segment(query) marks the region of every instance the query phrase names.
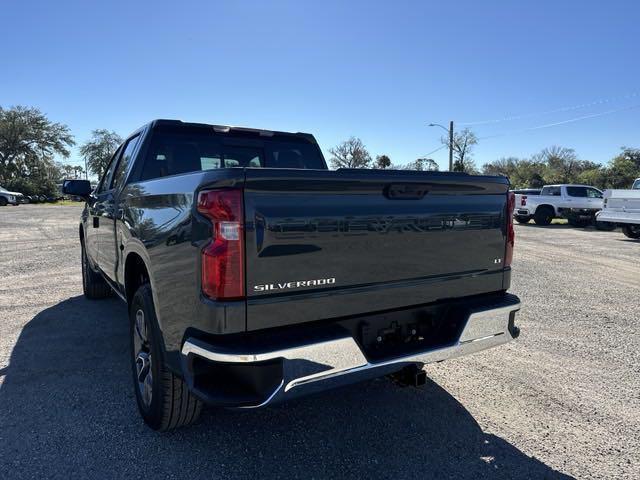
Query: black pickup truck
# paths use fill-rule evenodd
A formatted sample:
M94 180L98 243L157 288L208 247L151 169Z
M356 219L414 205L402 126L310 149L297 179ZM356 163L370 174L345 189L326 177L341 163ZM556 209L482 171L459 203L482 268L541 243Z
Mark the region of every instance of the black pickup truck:
M308 134L156 120L133 132L112 157L110 165L94 192L85 180L65 180L64 192L87 199L79 227L84 294L91 300L117 294L129 305L132 372L138 407L148 426L163 431L194 422L204 404L236 408L259 407L331 387L392 373L404 383L424 383L423 365L497 346L519 336L514 320L521 302L509 293L514 237L512 221L514 198L504 177L472 176L463 173L371 170L328 170L317 141Z

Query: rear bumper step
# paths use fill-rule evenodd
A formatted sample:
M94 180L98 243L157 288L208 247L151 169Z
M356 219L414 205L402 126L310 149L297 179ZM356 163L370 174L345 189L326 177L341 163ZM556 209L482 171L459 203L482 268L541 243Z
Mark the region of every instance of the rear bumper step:
M428 364L478 352L507 343L519 335L519 329L515 325L515 316L521 306L518 298L511 295L506 297L504 303L484 309L476 309L471 312L459 337L453 344L380 361L369 361L352 336L339 337L312 343L306 343L272 351L230 351L214 347L196 338L187 338L182 348L183 374L193 392L210 404L242 408L255 408L307 394L396 372L407 366ZM233 394L212 395L194 383L194 362L199 360L220 369L229 368L236 372L255 366L253 376L260 376L261 371L271 376L270 380L258 381L261 388L251 394L237 394L238 388L222 389ZM218 376L220 382L225 379L225 374Z

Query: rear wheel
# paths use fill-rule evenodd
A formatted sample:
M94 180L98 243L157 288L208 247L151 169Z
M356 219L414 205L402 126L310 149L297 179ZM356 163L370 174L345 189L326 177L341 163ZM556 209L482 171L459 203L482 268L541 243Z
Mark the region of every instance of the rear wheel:
M640 225L626 225L622 227L622 230L623 234L629 238L634 239L640 239Z
M109 297L113 294L111 289L99 272L95 272L91 266L84 246L84 242L81 242L81 258L82 274L83 292L86 298L91 299L100 299Z
M554 212L551 208L545 207L541 207L536 210L534 217L534 222L538 225L542 226L546 226L550 224L554 217Z
M188 389L186 383L167 368L164 358L164 350L161 344L161 335L158 328L150 285L145 283L135 293L130 306L130 328L133 380L137 404L145 423L155 430L166 431L194 423L198 418L202 409L202 403Z
M531 216L517 215L514 217L517 222L521 224L525 224L529 222L531 220Z

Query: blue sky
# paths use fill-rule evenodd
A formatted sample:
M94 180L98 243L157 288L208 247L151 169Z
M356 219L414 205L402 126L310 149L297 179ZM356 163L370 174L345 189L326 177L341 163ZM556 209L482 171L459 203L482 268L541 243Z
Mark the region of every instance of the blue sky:
M502 156L528 156L552 144L574 148L582 158L606 163L622 145L640 147L640 1L458 1L384 2L298 1L276 2L121 2L5 0L2 5L0 103L4 107L20 104L39 107L53 120L67 123L81 144L94 128L108 128L125 135L153 117L312 132L328 157L328 148L353 135L360 137L373 155L387 153L394 163L407 163L437 148L442 130L425 126L430 122L473 122L525 115L522 119L473 126L479 137L508 133L479 141L474 157L479 165ZM520 130L610 111L617 112L539 130ZM446 149L431 155L444 167L447 160ZM585 104L589 106L562 111L557 109ZM71 160L80 161L76 149ZM526 115L556 110L543 115Z

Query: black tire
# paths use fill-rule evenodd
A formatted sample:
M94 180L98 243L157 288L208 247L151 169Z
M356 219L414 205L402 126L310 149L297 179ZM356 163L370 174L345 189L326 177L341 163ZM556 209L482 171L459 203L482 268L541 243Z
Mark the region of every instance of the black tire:
M161 341L161 335L157 322L150 285L145 283L136 291L130 305L130 336L133 382L138 409L146 424L154 430L167 431L192 424L197 421L202 410L202 402L191 393L183 379L172 373L166 366L164 351Z
M616 223L610 222L604 222L596 221L595 224L596 229L602 231L612 231L616 229L617 227Z
M539 207L536 211L534 215L534 221L537 225L544 226L548 226L554 218L554 212L551 208L547 207Z
M625 236L632 239L640 239L640 225L625 225L622 227L622 231Z
M529 222L531 220L531 216L516 215L515 217L514 217L517 222L521 224L525 224Z
M81 253L82 275L83 293L87 299L101 299L111 297L113 293L110 287L106 282L100 273L95 271L91 266L84 247L84 242L81 242Z
M8 203L7 199L4 197L0 197L0 206L6 206Z

